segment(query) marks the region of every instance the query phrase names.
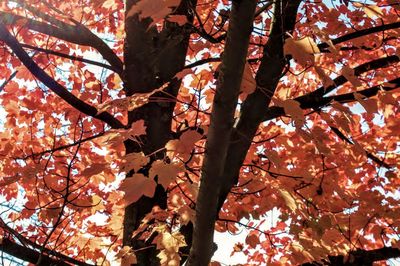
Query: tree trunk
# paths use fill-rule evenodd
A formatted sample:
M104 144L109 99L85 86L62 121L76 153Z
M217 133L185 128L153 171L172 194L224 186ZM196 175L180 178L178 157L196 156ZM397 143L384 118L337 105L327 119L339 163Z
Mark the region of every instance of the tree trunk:
M150 92L172 79L177 72L181 71L184 65L188 46L190 33L185 28L173 23L166 22L162 31L158 32L155 27L149 28L151 20L147 18L141 20L137 14L126 19L125 29L126 33L124 52L125 67L123 77L125 91L128 96L138 93ZM152 102L130 112L128 116L129 125L138 120L145 120L146 134L141 140L143 144L139 145L132 141L125 142L126 153L137 152L152 153L164 147L167 142L172 139L171 124L175 103L172 97L171 101ZM167 194L163 187L158 184L154 197L150 198L143 196L136 202L125 208L123 244L131 247L135 250L151 245L149 243L131 238L133 231L138 228L145 215L149 213L155 205L166 209ZM138 265L159 265L159 260L156 256L158 252L154 247L137 251ZM196 0L182 1L181 5L176 9L175 14L186 15L189 21L193 20L190 9L196 5ZM165 90L174 98L179 93L180 81L173 79ZM151 156L151 162L164 157L163 151ZM127 12L138 0L127 0L126 5ZM142 169L139 171L146 175L148 169ZM165 94L158 94L154 97L166 97Z

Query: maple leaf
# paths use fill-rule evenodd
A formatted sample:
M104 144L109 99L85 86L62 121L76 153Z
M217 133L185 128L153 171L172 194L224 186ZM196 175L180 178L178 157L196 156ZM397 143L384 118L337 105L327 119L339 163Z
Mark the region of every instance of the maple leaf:
M164 18L172 12L173 8L179 6L181 0L141 0L131 7L125 16L128 18L138 13L141 19L149 17L154 21L149 25L151 26L162 21Z
M369 5L356 2L355 2L352 4L356 7L362 7L365 13L368 17L373 19L378 18L382 18L384 15L380 7L379 7L375 5Z
M355 74L353 69L348 67L349 66L343 66L342 70L342 74L353 86L357 88L362 86L362 84Z
M156 185L155 181L147 177L142 174L135 174L130 177L124 179L120 186L121 191L125 192L124 199L125 205L127 206L132 203L137 201L143 196L152 197L155 191Z
M121 266L129 266L137 263L137 259L135 254L132 248L128 246L124 246L116 255L116 259L117 258L121 259Z
M304 66L311 65L314 63L314 54L319 53L320 51L318 47L313 40L309 37L305 37L301 39L295 41L292 37L285 39L284 50L285 55L292 55L295 60L299 63Z
M355 92L353 93L355 98L363 107L367 112L372 113L377 113L378 109L378 107L376 101L373 99L364 100L362 95L359 93Z
M139 152L141 153L130 153L125 155L123 159L123 161L120 166L120 171L128 173L129 171L133 170L136 172L141 168L149 163L150 159L146 156L145 156L143 152Z
M92 210L92 214L94 214L99 211L104 211L105 207L103 203L103 202L102 198L97 195L93 195L91 199L93 205Z
M256 248L257 246L260 242L259 237L253 233L254 234L250 234L246 237L245 242L253 248Z
M181 26L185 25L188 21L186 16L184 15L170 15L172 16L168 16L167 20L171 22L175 22L176 23L180 26Z
M183 171L184 169L183 165L179 163L173 163L167 164L162 161L162 160L158 160L153 162L149 171L149 177L151 178L155 178L153 177L158 176L158 183L162 185L166 190L170 184L174 181L178 174L179 173Z
M182 133L182 134L179 139L175 140L170 140L165 146L166 149L175 153L180 154L185 158L187 158L191 152L194 146L194 144L202 138L201 134L194 130L189 130Z
M296 126L300 127L304 124L305 120L304 118L303 111L300 106L300 104L298 101L291 99L287 99L289 100L282 101L278 99L274 99L275 103L279 106L283 107L285 111L285 113L289 115L294 119L295 123Z

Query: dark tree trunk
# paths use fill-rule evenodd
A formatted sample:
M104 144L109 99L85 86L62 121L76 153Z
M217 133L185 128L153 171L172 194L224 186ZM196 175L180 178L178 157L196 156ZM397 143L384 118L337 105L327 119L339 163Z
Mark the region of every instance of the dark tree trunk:
M173 23L166 22L162 31L158 32L155 27L149 28L151 22L148 18L141 20L137 14L126 19L126 35L124 51L124 60L125 64L124 75L124 90L128 96L138 93L150 92L172 79L184 67L190 34L185 28ZM129 117L129 125L138 120L144 120L147 128L145 137L141 138L142 143L140 146L132 141L126 141L125 146L127 153L143 151L147 155L164 147L167 142L172 138L171 124L175 103L173 97L170 101L152 102L130 112ZM133 231L138 228L145 215L149 213L155 205L166 209L167 199L167 194L163 187L158 184L154 198L144 196L138 201L130 205L125 209L123 244L130 246L134 249L140 249L151 244L130 237ZM156 256L158 252L154 247L137 251L138 265L159 265L159 260ZM175 14L182 14L187 16L189 21L193 20L191 8L196 6L196 0L182 1L180 7L176 9ZM181 81L173 79L165 90L169 95L177 96ZM160 152L152 156L151 161L164 157L164 153ZM127 11L138 0L127 0L126 5ZM142 173L147 174L147 169L140 169ZM154 96L167 97L161 93Z

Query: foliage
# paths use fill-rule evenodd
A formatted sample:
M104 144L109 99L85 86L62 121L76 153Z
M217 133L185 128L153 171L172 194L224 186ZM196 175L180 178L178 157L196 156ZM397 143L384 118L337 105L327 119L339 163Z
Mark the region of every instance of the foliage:
M328 265L366 265L400 256L399 151L399 66L400 2L395 0L353 1L319 1L279 0L275 1L227 0L103 0L6 0L0 2L1 92L1 111L5 117L2 121L0 151L1 249L10 255L37 265L109 265L119 262L123 265L178 265L187 260L189 265L206 265L215 251L212 239L214 231L236 233L246 226L248 233L244 243L237 243L232 253L245 254L249 264L291 265L324 263ZM272 226L265 226L272 210L279 215Z

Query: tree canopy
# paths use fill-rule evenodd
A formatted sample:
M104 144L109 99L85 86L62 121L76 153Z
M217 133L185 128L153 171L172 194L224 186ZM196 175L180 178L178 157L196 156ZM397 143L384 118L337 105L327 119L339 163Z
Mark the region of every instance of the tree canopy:
M400 4L399 0L338 1L294 0L4 0L0 2L0 113L3 117L0 124L0 244L3 260L13 257L34 265L183 265L208 265L218 245L213 242L214 231L236 234L246 227L247 235L243 243L236 243L232 252L246 256L248 265L370 265L400 256L400 178L398 173L400 164L399 74ZM265 226L273 210L275 223ZM228 263L214 261L212 265Z

